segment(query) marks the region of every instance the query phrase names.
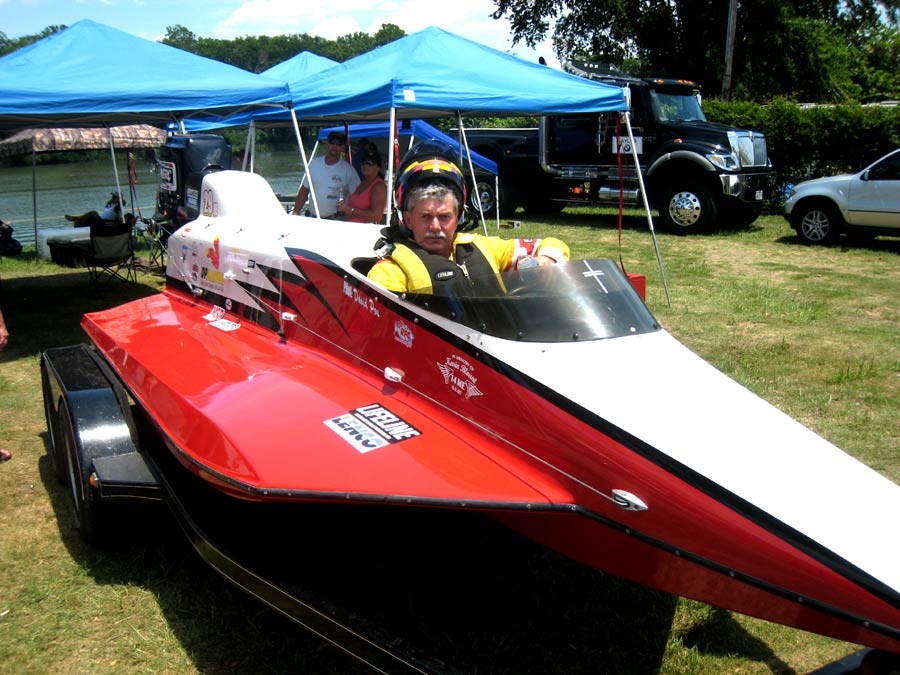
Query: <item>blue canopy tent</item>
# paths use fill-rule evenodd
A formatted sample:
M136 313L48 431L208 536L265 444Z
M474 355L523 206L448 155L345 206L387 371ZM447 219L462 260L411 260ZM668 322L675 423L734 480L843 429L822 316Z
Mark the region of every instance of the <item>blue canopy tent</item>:
M306 123L344 122L389 119L389 129L394 129L396 120L469 115L517 115L617 111L627 108L622 89L588 80L518 58L437 28L432 27L399 39L291 84L294 99L293 114ZM252 118L255 124L284 123L290 119L289 112L272 110L248 113L225 118L206 118L207 128L247 124ZM388 180L392 178L394 156L389 153ZM466 147L463 128L460 123L462 146Z
M319 142L324 141L330 132L337 131L348 134L348 140L352 143L352 139L387 139L381 145L389 147L393 135L408 139L408 147L421 140L438 139L448 144L460 158L467 157L474 168L470 170L463 160L459 164L472 178L473 188L470 192L470 204L475 211L487 213L495 211L499 220L498 200L500 192L498 166L496 162L474 151L469 151L467 155L457 140L423 120L405 120L398 124L394 135L388 122L363 122L346 125L321 128L311 155L315 156ZM354 155L354 165L359 170Z
M302 82L308 82L310 77L338 65L338 62L307 51L302 52L264 71L260 75L286 83L291 91L303 92ZM257 110L243 111L227 115L223 115L214 111L200 115L195 119L184 119L183 126L186 131L206 131L263 122L267 120L282 124L291 123L291 114L287 109L277 110ZM260 114L268 111L272 116ZM175 124L169 124L174 131Z
M163 124L199 114L226 115L264 105L285 111L291 100L290 90L283 80L272 79L160 43L146 40L90 20L82 20L70 27L0 58L0 129L46 127L99 127L138 123Z
M430 27L360 55L320 74L296 93L294 107L298 118L305 120L352 120L385 119L393 109L398 118L423 118L452 115L517 115L611 111L625 110L626 106L621 88L591 81L510 55L434 27Z
M389 120L389 129L395 129L397 119L417 119L456 115L460 130L460 143L468 154L462 116L550 114L626 110L623 89L591 81L513 56L434 27L430 27L358 56L298 84L304 95L295 97L294 111L298 119L306 121L340 121ZM388 179L394 174L394 155L388 154ZM261 117L270 119L278 113L262 112Z
M317 142L324 141L331 131L348 132L350 139L357 138L390 138L391 130L387 122L352 123L347 126L334 126L322 128L317 137ZM449 144L457 153L462 154L457 140L425 121L421 120L411 120L400 123L398 132L399 136L422 140L433 139L441 140ZM498 174L498 167L496 162L476 152L471 151L471 161L477 167L494 175Z
M268 78L166 45L143 39L93 21L83 20L68 28L0 58L0 129L63 127L110 127L137 123L164 124L211 111L224 115L261 107L288 110L291 102L290 89L284 81ZM118 191L121 195L113 145L109 142ZM35 238L37 242L37 205L35 196Z

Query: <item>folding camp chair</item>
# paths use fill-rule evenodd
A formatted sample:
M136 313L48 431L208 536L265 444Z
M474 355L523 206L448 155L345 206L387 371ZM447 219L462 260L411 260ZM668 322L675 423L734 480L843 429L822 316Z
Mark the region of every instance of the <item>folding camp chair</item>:
M102 225L91 227L91 250L86 256L85 264L88 265L90 284L96 284L103 280L107 282L114 278L124 281L137 282L134 249L134 236L132 227L126 224L112 226Z

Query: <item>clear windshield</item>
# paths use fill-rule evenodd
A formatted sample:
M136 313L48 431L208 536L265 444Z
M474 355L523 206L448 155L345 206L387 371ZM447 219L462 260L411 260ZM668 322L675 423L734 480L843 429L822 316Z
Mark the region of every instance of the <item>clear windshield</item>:
M659 88L651 91L651 98L659 120L672 122L681 121L707 121L702 109L699 101L693 91L682 88L676 89Z
M503 273L489 279L474 279L461 290L459 285L453 287L453 295L438 288L434 294L408 292L406 299L426 309L481 332L500 338L531 342L564 342L603 339L659 331L659 326L627 278L612 260L577 260L565 263Z

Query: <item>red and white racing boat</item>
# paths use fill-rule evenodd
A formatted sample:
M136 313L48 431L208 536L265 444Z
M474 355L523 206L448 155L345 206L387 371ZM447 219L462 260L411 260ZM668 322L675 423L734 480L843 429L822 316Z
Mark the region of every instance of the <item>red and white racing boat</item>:
M775 622L900 654L900 539L884 526L900 514L900 488L714 369L661 328L617 266L608 260L582 260L502 275L503 296L450 297L385 291L365 278L381 226L288 217L262 177L224 170L204 177L200 216L168 238L167 289L157 295L84 317L95 367L140 409L178 463L227 496L256 501L378 504L478 511L567 556L641 584ZM128 479L110 461L142 454L126 411L119 426L104 418L106 433L80 433L102 426L78 410L76 372L83 372L83 360L67 361L51 350L44 355L45 392L57 466L67 466L84 531L91 533L104 498L127 490Z

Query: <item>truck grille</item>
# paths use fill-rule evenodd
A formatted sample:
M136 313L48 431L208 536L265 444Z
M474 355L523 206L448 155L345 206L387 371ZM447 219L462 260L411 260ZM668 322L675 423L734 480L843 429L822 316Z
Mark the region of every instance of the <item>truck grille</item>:
M736 132L736 143L737 147L734 149L739 156L742 167L765 167L768 163L765 135L754 132Z

